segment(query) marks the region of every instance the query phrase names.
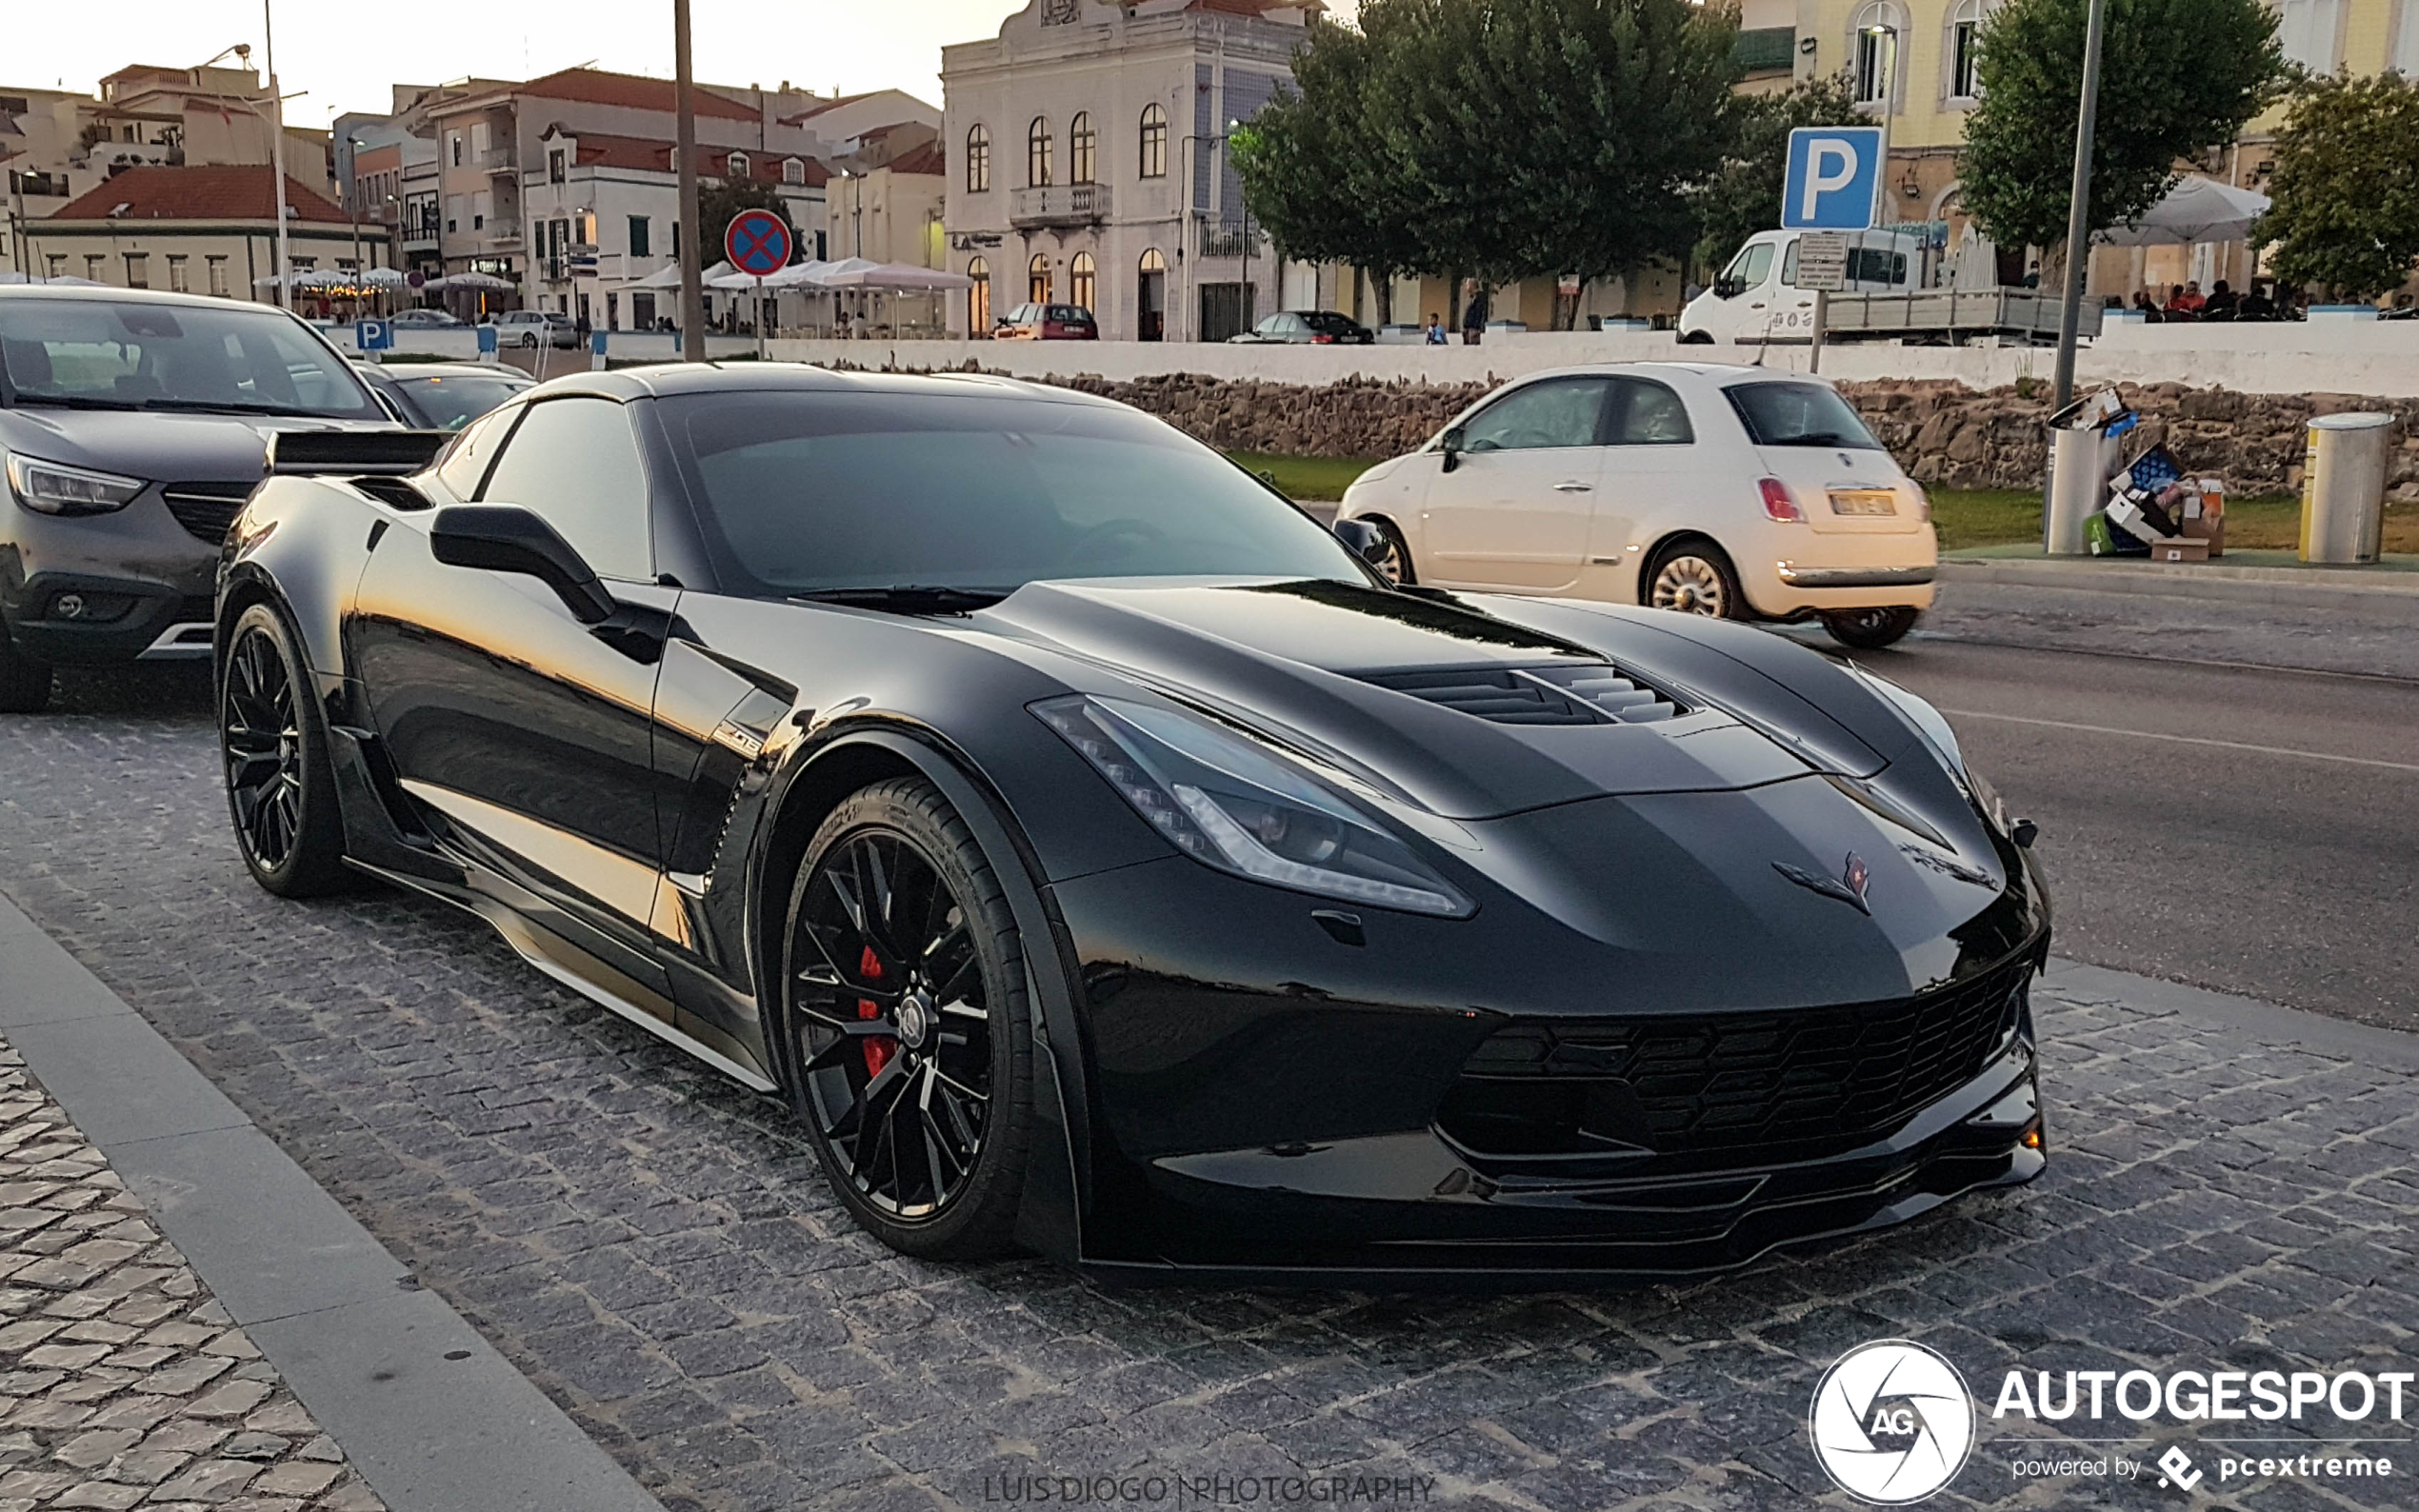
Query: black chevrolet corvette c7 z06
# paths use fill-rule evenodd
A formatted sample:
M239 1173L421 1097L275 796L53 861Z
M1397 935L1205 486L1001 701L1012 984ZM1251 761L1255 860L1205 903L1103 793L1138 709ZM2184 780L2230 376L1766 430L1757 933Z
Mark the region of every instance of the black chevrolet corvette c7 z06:
M537 967L793 1108L852 1214L901 1251L959 1258L1021 1246L1110 1272L1329 1279L1489 1272L1530 1279L1682 1274L1741 1264L1779 1243L1896 1223L1969 1189L2025 1182L2044 1168L2028 984L2048 950L2049 906L2026 841L1929 706L1882 681L1752 628L1646 609L1400 589L1253 477L1154 419L1103 400L993 378L874 376L754 365L578 375L519 395L456 437L286 436L228 541L217 601L220 703L230 812L248 866L272 892L319 892L356 867L477 911Z

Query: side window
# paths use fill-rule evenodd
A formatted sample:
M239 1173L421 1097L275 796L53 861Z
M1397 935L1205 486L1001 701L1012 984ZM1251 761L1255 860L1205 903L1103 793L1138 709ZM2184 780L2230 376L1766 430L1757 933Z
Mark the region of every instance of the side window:
M1734 260L1726 276L1735 281L1745 289L1751 289L1762 284L1770 269L1773 256L1773 246L1768 242L1759 242L1743 249Z
M1620 418L1611 434L1614 445L1689 445L1695 440L1685 404L1676 392L1663 384L1646 379L1627 378L1619 380Z
M456 500L474 500L482 477L519 411L519 407L508 407L485 417L463 430L440 459L435 470L439 482Z
M1504 396L1463 425L1465 450L1472 451L1596 446L1609 381L1596 378L1571 378L1529 384Z
M594 398L566 398L534 403L506 448L481 496L483 501L522 506L550 523L600 576L644 581L652 576L646 472L628 416L619 403Z
M1800 239L1792 239L1788 245L1784 254L1780 283L1789 287L1797 287L1797 274L1799 263Z

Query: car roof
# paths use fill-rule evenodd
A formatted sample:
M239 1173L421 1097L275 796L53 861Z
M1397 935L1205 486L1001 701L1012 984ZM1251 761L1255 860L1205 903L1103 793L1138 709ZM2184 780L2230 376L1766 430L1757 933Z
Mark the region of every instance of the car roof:
M273 305L255 301L234 300L214 296L98 286L28 285L0 285L0 300L18 301L26 300L95 303L137 303L172 308L246 308L289 314Z
M398 382L423 378L448 378L478 377L534 382L519 369L502 365L448 362L402 364L392 366L363 364L356 365L383 379Z
M1671 361L1639 361L1577 365L1538 370L1513 380L1516 385L1552 377L1624 375L1647 378L1691 387L1706 386L1726 387L1742 382L1810 382L1828 385L1832 381L1822 375L1773 369L1744 364Z
M612 398L672 397L697 393L849 393L942 397L994 397L1124 408L1114 401L1038 383L986 373L908 374L829 369L807 365L765 362L667 363L632 368L568 374L540 385L532 395L541 398L570 393L591 393Z

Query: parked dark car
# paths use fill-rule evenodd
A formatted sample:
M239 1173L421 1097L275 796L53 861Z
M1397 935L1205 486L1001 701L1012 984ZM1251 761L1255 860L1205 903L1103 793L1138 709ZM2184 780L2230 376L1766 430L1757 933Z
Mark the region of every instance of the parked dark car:
M534 380L515 368L498 365L464 363L383 365L359 363L359 371L397 410L407 425L431 430L453 431L533 385Z
M1106 1271L1311 1279L1493 1270L1539 1281L1732 1267L1783 1243L1895 1224L1974 1188L2028 1182L2045 1167L2028 984L2046 960L2050 917L2028 841L1921 699L1751 627L1640 608L1393 587L1369 569L1365 524L1346 543L1209 448L1124 405L1003 378L886 375L750 364L579 374L539 387L470 425L421 471L382 471L421 436L289 436L228 540L217 607L223 762L239 854L270 892L319 893L357 868L474 909L543 970L794 1110L853 1217L903 1252L966 1258L1021 1245Z
M0 710L31 711L48 704L51 665L207 658L210 647L213 570L224 531L262 475L268 437L296 428L393 428L395 423L341 353L302 320L270 306L101 288L0 287L0 448L7 476L0 493Z
M1065 304L1028 303L1016 307L997 322L992 334L996 340L1098 340L1098 328L1091 312L1084 307Z
M1374 332L1340 312L1321 310L1276 312L1263 318L1249 331L1229 338L1232 344L1269 344L1369 345L1374 343Z

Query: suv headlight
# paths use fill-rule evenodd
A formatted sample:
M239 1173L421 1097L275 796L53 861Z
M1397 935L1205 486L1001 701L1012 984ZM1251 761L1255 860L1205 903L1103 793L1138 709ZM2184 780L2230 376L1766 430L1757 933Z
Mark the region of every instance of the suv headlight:
M29 508L52 515L78 515L110 512L126 507L147 487L145 481L72 467L40 461L12 452L3 453L7 482L17 500Z
M1033 704L1032 710L1102 773L1139 814L1176 847L1204 864L1275 885L1361 904L1448 917L1467 917L1475 906L1360 806L1260 744L1181 712L1126 701L1074 695Z

